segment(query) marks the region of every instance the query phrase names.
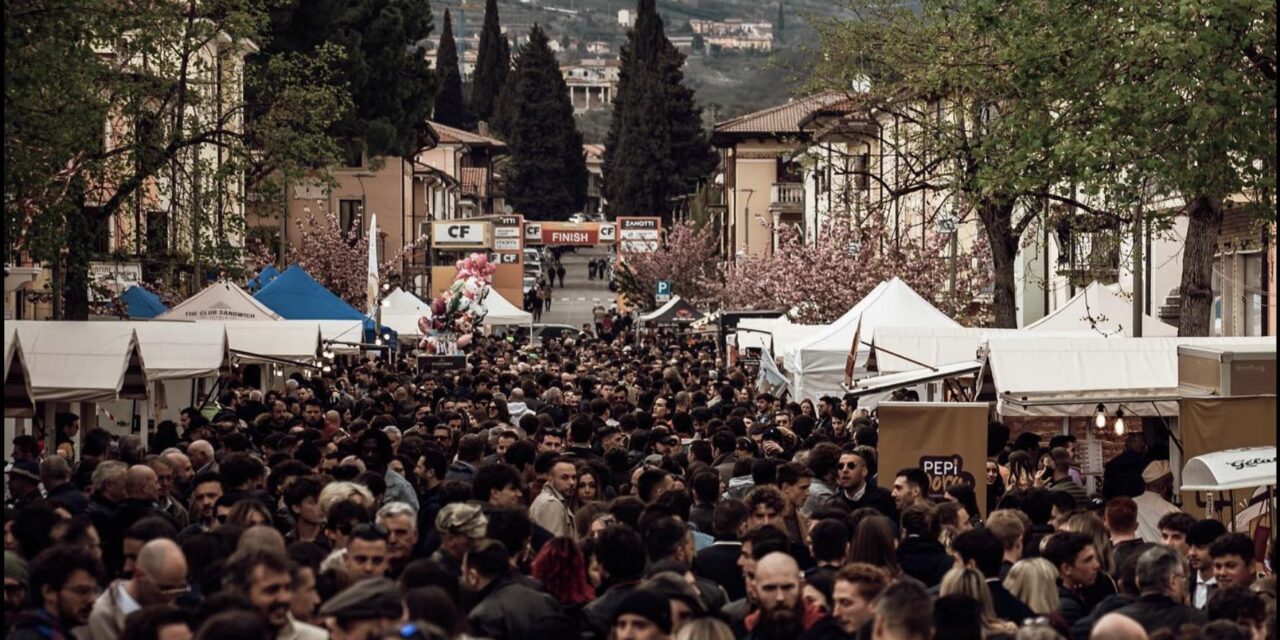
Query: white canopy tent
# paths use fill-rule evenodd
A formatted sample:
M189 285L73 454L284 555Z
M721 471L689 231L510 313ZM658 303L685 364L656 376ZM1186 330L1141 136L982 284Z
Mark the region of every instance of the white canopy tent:
M795 349L797 345L816 332L824 329L829 325L805 325L792 323L787 317L783 316L776 318L743 318L737 323L736 333L731 336L739 350L768 348L775 357L787 358Z
M234 356L242 360L257 361L283 360L310 363L319 355L321 346L321 333L319 320L300 320L292 321L282 320L278 321L238 321L224 323L229 347Z
M237 321L281 320L280 316L232 282L220 282L209 286L157 317L156 320Z
M286 322L308 322L318 324L322 339L330 350L338 354L350 354L359 353L360 349L357 345L363 342L364 332L364 320L302 320Z
M1246 346L1274 343L1273 338L1081 338L1020 335L993 337L988 342L989 354L988 361L999 397L998 413L1005 416L1092 416L1098 403L1124 403L1128 415L1171 417L1179 414L1178 399L1185 394L1178 389L1177 346L1184 345Z
M896 277L879 285L840 318L813 337L798 345L787 360L788 368L794 376L793 390L797 399L805 398L814 399L827 394L840 394L844 376L845 364L860 322L862 342L869 342L878 326L914 326L959 327L960 325L927 301L900 279ZM863 344L857 347L856 368L863 371L871 349Z
M1276 446L1231 449L1202 455L1188 460L1183 469L1181 491L1226 491L1275 485L1277 481L1276 468Z
M103 322L12 321L7 324L13 327L22 346L31 377L32 398L37 401L101 403L121 398L146 398L146 369L135 331L128 323Z
M30 417L34 415L34 402L31 384L31 379L26 360L16 328L12 323L6 323L4 343L5 352L4 359L4 417Z
M383 298L381 310L381 324L394 330L402 341L414 341L422 335L418 327L419 318L430 315L430 305L416 296L397 287Z
M943 364L972 360L991 338L1024 335L1029 335L1020 330L1008 329L952 327L878 326L871 338L871 356L867 365L867 369L885 373L911 372L922 369L920 364L937 367ZM1037 337L1090 338L1102 338L1100 334L1090 331L1043 331L1033 335Z
M531 313L518 308L499 293L497 289L490 288L482 303L487 311L482 323L483 326L529 325L534 321Z
M1095 281L1054 312L1024 327L1024 331L1066 331L1081 330L1092 331L1105 335L1133 336L1133 304L1119 295L1119 287L1115 285L1105 286ZM1142 324L1142 336L1147 337L1177 337L1177 328L1144 314Z
M215 376L230 365L230 354L225 329L220 323L172 322L151 321L147 322L121 322L134 328L146 366L148 381Z

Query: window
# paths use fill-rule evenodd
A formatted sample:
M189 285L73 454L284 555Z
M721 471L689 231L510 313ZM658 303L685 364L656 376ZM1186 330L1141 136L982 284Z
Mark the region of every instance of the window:
M1223 256L1219 256L1214 259L1211 281L1212 302L1211 307L1211 321L1210 336L1220 336L1224 335L1223 319L1224 313L1223 286L1222 270L1224 266Z
M362 219L363 209L362 201L358 199L343 199L339 201L339 222L341 230L349 239L360 237L363 229Z
M165 253L168 248L168 217L166 211L148 211L146 218L146 250L148 254L156 255Z
M1264 309L1264 301L1266 293L1262 287L1262 274L1265 267L1265 254L1260 252L1243 254L1243 283L1237 294L1242 305L1243 336L1263 336L1266 332Z
M859 154L853 157L854 162L853 167L856 188L860 191L869 191L870 180L869 177L869 168L870 154Z

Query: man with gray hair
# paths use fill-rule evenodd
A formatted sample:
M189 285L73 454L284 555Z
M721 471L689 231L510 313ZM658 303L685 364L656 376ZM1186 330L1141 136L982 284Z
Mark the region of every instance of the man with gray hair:
M122 543L123 539L123 529L118 521L117 515L120 505L127 497L125 479L128 467L125 463L112 460L99 462L91 477L92 492L89 503L84 512L90 519L99 534L102 544L104 565L111 571L119 571L123 563Z
M418 543L419 537L417 526L417 512L409 503L395 501L385 504L376 512L375 522L387 531L389 576L397 578L405 565L412 559L411 555Z
M88 498L85 494L75 487L71 481L72 473L70 465L64 457L55 455L47 457L40 461L39 468L40 481L46 491L46 499L51 502L56 502L62 505L74 516L83 515L89 504Z
M132 577L114 581L95 601L84 636L85 640L116 640L121 635L126 617L141 608L158 605L172 605L178 597L187 591L187 563L181 548L170 539L158 538L144 545L140 550Z
M189 445L187 451L191 463L195 470L196 474L212 471L214 472L218 471L218 465L214 456L214 450L212 446L208 441L202 440L195 440Z
M1136 581L1141 594L1137 601L1115 611L1136 620L1150 635L1161 629L1167 629L1175 633L1185 624L1203 625L1207 621L1206 614L1187 605L1188 597L1188 569L1182 557L1173 549L1163 546L1157 546L1145 551L1137 558Z

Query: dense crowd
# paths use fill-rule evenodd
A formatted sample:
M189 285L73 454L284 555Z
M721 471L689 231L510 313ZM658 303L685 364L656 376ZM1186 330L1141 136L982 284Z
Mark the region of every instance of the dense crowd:
M183 410L179 423L162 422L144 445L137 434L118 438L61 413L55 423L57 451L28 435L12 442L5 520L5 637L94 640L334 640L492 638L496 640L701 640L1067 638L1275 638L1274 548L1172 505L1170 463L1152 455L1142 434L1131 435L1091 496L1078 466L1072 437L1042 438L991 423L985 487L954 485L937 495L921 468L879 469L877 421L851 397L791 402L757 391L751 371L723 363L711 339L665 334L637 338L624 330L612 341L590 333L533 347L498 337L474 342L464 371L425 373L407 359L351 361L322 374L292 376L264 393L229 375L220 380L214 411Z

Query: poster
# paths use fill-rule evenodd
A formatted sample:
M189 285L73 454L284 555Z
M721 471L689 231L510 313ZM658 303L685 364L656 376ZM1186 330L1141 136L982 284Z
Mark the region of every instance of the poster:
M942 496L950 485L961 483L972 484L982 516L987 513L985 471L989 406L985 403L951 403L881 402L878 406L879 421L878 474L881 485L889 489L898 470L910 467L919 467L931 478L930 494L934 497Z

